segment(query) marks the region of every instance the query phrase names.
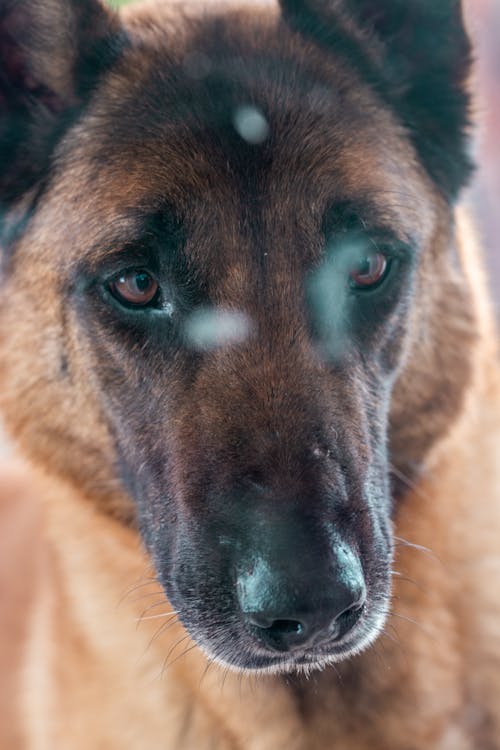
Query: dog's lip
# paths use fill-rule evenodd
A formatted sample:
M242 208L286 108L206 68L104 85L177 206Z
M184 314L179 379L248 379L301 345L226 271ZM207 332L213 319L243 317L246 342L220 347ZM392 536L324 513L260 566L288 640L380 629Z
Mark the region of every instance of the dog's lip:
M234 662L231 666L237 670L263 672L290 672L304 670L322 669L327 665L343 660L357 651L357 639L353 639L353 643L342 647L319 650L307 650L281 653L259 650L254 651L246 663L240 663Z
M265 647L249 636L249 632L241 632L241 622L234 619L234 611L225 626L220 621L215 632L212 628L209 634L198 627L192 629L185 625L193 640L210 661L237 673L247 673L267 675L300 673L309 674L316 670L321 670L357 655L369 648L383 631L390 608L391 597L387 594L382 601L369 599L363 617L345 637L337 641L325 640L320 643L305 645L290 652L278 652Z
M327 659L334 659L342 656L355 647L359 639L356 636L344 642L332 644L324 643L320 644L316 647L312 647L301 649L297 649L287 652L279 652L262 649L255 649L254 654L260 658L268 659L271 663L282 663L284 662L292 664L313 663Z
M341 641L324 641L313 646L298 648L288 652L276 652L258 645L251 650L257 664L244 667L252 669L280 668L286 670L293 670L293 668L323 666L329 662L339 661L360 650L364 641L371 636L371 628L367 628L361 623Z
M295 670L308 672L315 669L322 669L329 665L343 661L360 653L370 646L377 638L383 630L390 608L390 598L389 595L382 606L374 607L371 599L367 600L364 616L346 636L337 641L326 640L292 652L277 654L261 648L254 651L256 661L255 665L247 665L247 669L252 670L293 672Z

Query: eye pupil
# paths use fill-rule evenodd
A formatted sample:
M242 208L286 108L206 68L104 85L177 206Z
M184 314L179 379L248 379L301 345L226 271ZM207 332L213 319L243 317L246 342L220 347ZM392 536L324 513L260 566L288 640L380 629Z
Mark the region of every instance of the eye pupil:
M381 252L373 252L368 254L360 260L355 268L350 271L350 278L352 285L356 288L362 288L366 289L376 286L385 278L389 265L386 255Z
M148 272L141 270L132 270L123 273L114 281L109 286L110 290L114 297L123 303L137 307L145 307L151 303L157 296L159 289L159 285L155 280Z
M136 287L137 287L138 291L143 293L148 291L151 286L153 282L152 278L147 274L142 272L136 274L134 281Z
M365 258L360 264L357 274L358 273L359 276L367 276L370 274L371 270L371 259L369 258Z

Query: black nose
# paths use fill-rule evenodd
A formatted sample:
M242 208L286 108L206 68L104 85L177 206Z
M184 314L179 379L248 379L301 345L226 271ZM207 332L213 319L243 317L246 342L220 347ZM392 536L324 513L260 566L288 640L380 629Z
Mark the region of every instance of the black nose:
M317 571L311 572L311 578L301 574L299 579L290 576L290 570L274 569L260 559L251 572L238 576L238 598L245 622L252 633L263 645L275 651L284 652L310 645L340 641L352 630L362 614L366 598L366 587L360 563L353 554L348 571L340 570L335 573L322 574Z

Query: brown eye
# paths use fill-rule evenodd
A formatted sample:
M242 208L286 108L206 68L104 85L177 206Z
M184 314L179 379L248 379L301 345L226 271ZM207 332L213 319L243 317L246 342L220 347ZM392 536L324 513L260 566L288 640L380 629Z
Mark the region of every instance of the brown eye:
M350 277L351 283L355 288L366 289L376 286L385 278L389 267L389 262L386 256L380 252L372 252L364 256L350 272Z
M121 273L110 285L109 288L113 295L121 302L138 307L144 307L150 304L154 300L158 293L159 289L159 285L148 272L141 270L132 270Z

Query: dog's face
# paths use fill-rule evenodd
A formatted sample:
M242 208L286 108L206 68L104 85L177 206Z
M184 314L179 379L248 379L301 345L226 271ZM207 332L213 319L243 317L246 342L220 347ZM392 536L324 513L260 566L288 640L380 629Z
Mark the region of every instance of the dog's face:
M467 48L453 1L443 16L411 11L413 22L442 31L443 22L455 31L445 65L454 70L433 91L450 98L446 119L450 144L439 153L441 135L432 114L421 115L410 84L393 81L382 32L402 20L390 1L379 17L362 0L324 9L285 2L282 10L215 11L202 17L159 8L131 13L123 25L89 1L87 11L99 40L80 40L86 76L69 98L59 81L37 81L28 94L60 127L44 125L40 174L14 156L5 181L5 268L2 345L11 348L13 318L24 320L21 348L32 353L33 372L22 372L15 357L5 357L8 420L33 453L77 481L102 502L116 478L132 497L141 533L169 598L189 632L209 655L236 668L284 671L315 668L360 651L378 636L389 606L392 552L390 462L419 464L429 444L438 437L461 392L463 378L431 372L412 382L422 363L436 364L436 351L448 351L453 322L449 315L436 327L433 315L461 303L450 243L448 203L467 171L460 143L466 101L461 88ZM37 118L18 92L33 79L29 63L17 64L27 45L16 42L20 18L36 16L29 1L16 6L2 1L4 53L11 76L3 97L29 135ZM12 390L28 394L29 421L12 407ZM360 28L374 23L380 36L368 43ZM441 399L439 414L429 423L425 413ZM53 0L46 10L73 5ZM40 428L53 435L41 446ZM421 444L411 438L417 421Z

